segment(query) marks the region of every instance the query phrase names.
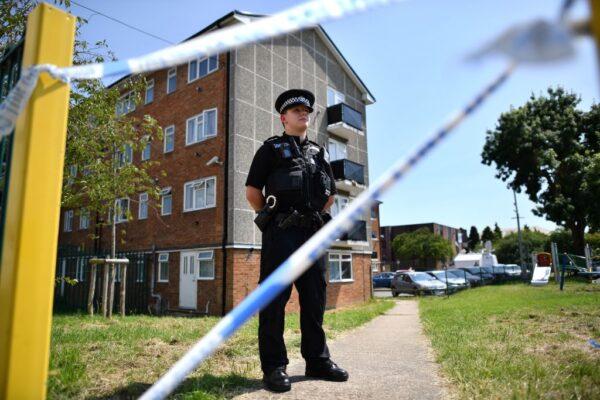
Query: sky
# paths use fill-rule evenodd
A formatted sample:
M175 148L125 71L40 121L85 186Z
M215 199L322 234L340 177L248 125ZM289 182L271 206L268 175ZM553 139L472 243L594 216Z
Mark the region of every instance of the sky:
M514 25L541 18L556 19L562 0L452 0L407 0L321 25L326 31L377 100L367 107L367 123L370 182L399 159L404 157L432 132L441 126L452 113L460 109L507 66L508 60L495 55L476 62L465 62L466 56ZM582 96L581 108L586 109L597 100L600 88L595 46L591 38L578 38L575 43L576 53L572 59L549 65L521 65L504 85L476 112L462 123L435 151L383 197L380 212L382 226L432 222L468 229L472 224L480 230L497 222L504 231L516 228L512 191L508 190L505 183L495 177L495 168L481 164L481 154L487 130L494 128L500 114L525 103L530 96L543 94L549 86L561 86ZM82 30L82 38L92 42L105 39L118 58L124 60L169 46L166 42L128 28L79 6L83 5L174 43L181 41L232 10L271 14L300 3L287 0L270 1L124 0L76 0L71 7L71 12L90 21ZM548 230L555 229L555 224L531 213L535 205L523 194L517 194L517 200L523 224ZM587 1L577 0L570 13L570 19L586 18L589 12Z

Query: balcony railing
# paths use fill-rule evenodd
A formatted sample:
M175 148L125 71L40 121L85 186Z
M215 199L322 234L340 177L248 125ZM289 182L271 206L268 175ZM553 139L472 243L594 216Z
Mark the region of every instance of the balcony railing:
M347 180L354 181L359 184L363 185L365 184L364 173L364 166L360 164L347 159L342 159L330 162L333 173L335 180Z
M366 221L358 221L349 232L340 237L340 241L349 241L364 242L367 240L367 236Z
M344 103L339 103L327 108L327 115L328 131L329 131L337 135L348 139L355 134L363 134L364 129L363 124L363 117L361 113Z

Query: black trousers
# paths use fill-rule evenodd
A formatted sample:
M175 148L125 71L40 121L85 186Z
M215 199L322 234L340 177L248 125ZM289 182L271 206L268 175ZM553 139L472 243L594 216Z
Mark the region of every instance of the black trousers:
M300 309L301 344L301 354L308 364L315 364L328 360L330 356L322 326L326 300L326 259L322 257L294 282L299 295ZM262 371L267 374L277 367L286 366L289 362L283 336L284 330L285 308L291 294L292 286L290 285L259 313L259 349ZM259 283L266 279L277 267L314 234L314 230L298 227L290 227L284 230L273 223L263 232Z

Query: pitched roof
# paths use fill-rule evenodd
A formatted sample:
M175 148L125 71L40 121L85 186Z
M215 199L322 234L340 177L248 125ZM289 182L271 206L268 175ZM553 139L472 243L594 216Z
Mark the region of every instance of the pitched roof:
M367 104L373 104L376 100L364 83L351 66L323 28L319 24L314 28L319 37L334 56L342 68L348 75L354 83L359 89L362 95L362 100ZM236 10L234 10L216 20L201 30L190 36L182 41L183 42L193 39L209 31L238 23L248 23L257 18L263 18L265 15L258 14ZM111 87L118 84L130 75L127 75L109 85Z

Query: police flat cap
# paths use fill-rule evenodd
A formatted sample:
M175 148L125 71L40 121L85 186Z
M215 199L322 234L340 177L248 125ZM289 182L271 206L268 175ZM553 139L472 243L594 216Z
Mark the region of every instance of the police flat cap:
M313 93L307 90L301 89L290 89L280 94L277 99L275 103L275 107L278 113L282 114L289 108L298 105L303 105L307 107L312 114L313 110L313 106L315 99L315 97Z

